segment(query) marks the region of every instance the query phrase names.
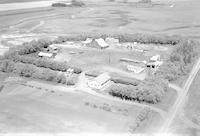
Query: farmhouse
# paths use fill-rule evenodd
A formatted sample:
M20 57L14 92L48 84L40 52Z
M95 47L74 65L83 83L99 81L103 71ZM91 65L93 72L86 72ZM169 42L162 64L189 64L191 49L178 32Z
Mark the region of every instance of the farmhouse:
M53 54L51 53L39 52L38 56L41 57L45 57L49 58L53 57Z
M128 70L137 74L142 73L140 72L144 71L144 68L142 67L140 67L132 65L127 65L127 70Z
M91 81L90 81L87 83L90 88L95 89L101 89L108 85L110 82L111 77L106 73L104 73L100 75Z

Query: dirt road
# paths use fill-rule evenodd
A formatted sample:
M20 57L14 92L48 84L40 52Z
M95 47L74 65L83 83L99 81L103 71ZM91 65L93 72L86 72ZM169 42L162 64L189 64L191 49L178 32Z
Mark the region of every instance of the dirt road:
M160 130L160 133L163 134L167 133L169 130L169 128L171 124L175 118L177 114L180 110L185 102L187 94L192 83L194 79L200 68L200 60L199 58L197 62L194 66L184 86L181 91L181 92L178 97L175 103L168 114L168 118L167 116L166 120Z

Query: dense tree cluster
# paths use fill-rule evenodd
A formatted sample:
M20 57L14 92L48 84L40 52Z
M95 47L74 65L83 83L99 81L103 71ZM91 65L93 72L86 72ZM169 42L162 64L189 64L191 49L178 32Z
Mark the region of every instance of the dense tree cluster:
M113 96L118 97L122 99L129 100L137 101L141 102L145 102L154 104L160 102L162 97L167 90L167 85L164 81L160 80L155 80L153 79L149 80L149 79L142 82L141 82L136 86L131 85L115 84L111 85L110 89L109 87L108 90L109 94Z
M187 74L191 69L192 64L194 64L195 60L198 55L197 52L199 52L198 42L189 40L182 40L175 48L173 52L171 53L169 58L161 67L157 72L156 75L157 76L161 77L168 80L169 81L174 81L178 79L178 78L182 76L187 75Z
M53 81L53 82L65 84L70 85L74 85L76 81L75 77L70 77L66 78L66 77L63 73L49 69L45 68L40 68L34 65L30 64L26 64L18 62L17 63L10 60L2 60L0 64L0 71L10 73L10 72L20 75L18 76L28 77L32 77L32 78L44 80L49 81Z

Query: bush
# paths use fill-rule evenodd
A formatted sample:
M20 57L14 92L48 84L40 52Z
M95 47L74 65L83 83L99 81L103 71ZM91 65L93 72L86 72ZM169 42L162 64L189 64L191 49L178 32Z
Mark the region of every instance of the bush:
M134 133L137 129L144 125L150 120L151 120L151 116L153 115L153 111L150 110L152 109L147 108L143 108L139 113L136 118L134 123L131 127L130 125L130 132Z

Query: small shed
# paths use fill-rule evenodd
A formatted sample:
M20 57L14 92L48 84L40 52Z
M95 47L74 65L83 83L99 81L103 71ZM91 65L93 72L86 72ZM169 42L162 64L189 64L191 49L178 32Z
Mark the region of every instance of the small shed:
M38 55L40 57L46 57L50 58L53 57L53 54L51 53L39 52Z
M110 82L111 77L106 73L104 73L100 75L95 78L91 81L88 82L88 86L93 89L101 89L108 85Z

